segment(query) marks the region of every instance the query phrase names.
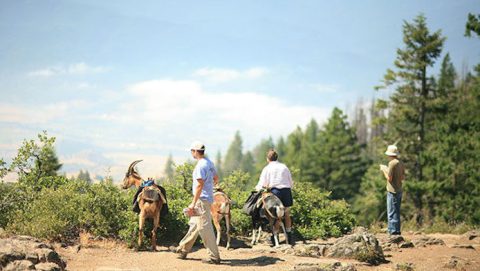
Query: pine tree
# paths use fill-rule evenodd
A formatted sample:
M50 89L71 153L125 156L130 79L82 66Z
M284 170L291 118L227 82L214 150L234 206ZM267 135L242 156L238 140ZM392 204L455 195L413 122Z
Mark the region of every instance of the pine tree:
M299 171L299 176L301 176L302 172L302 170L300 162L300 158L302 149L303 137L303 133L300 127L298 125L297 127L293 132L288 135L286 144L285 153L285 158L283 159L287 165L293 169L294 168L298 169L300 172Z
M465 30L465 36L470 37L471 37L471 32L475 33L476 34L480 37L480 16L479 14L475 15L470 13L469 12Z
M318 124L313 118L306 127L303 135L303 139L299 157L300 157L301 178L306 181L313 182L318 181L319 178L318 161L317 157L319 156L318 149L315 147L319 138L320 130Z
M340 109L334 108L330 118L319 135L319 139L315 145L315 150L318 155L311 159L316 161L315 168L318 173L318 177L314 182L321 187L332 192L332 198L337 199L344 198L350 202L357 193L360 186L360 181L366 170L366 162L362 157L362 151L361 147L358 143L355 132L350 126L346 117Z
M35 160L35 171L40 172L41 172L40 176L57 176L57 172L62 166L61 162L60 164L55 150L53 146L45 146L40 152L39 157L40 158Z
M427 193L426 201L433 204L428 204L430 216L439 216L449 223L456 223L463 221L477 225L480 221L480 175L477 164L480 158L480 121L478 117L480 113L480 73L474 76L468 76L457 85L455 85L456 75L454 67L447 55L443 61L438 84L439 92L444 94L437 98L437 103L441 106L434 121L435 126L430 138L432 142L428 151L434 159L430 169L431 177L434 181L434 188Z
M241 136L239 131L238 130L235 134L234 138L227 151L223 165L224 169L223 170L224 174L230 174L235 170L241 169L240 168L240 164L242 160L243 156L242 150L243 148L243 144Z
M93 183L92 182L92 180L88 171L88 170L84 172L85 171L81 170L80 171L77 177L77 180L84 181L88 183L89 184Z
M223 179L223 169L222 160L222 156L220 151L218 151L216 155L215 165L216 171L217 169L217 174L220 179Z
M430 34L424 15L420 15L415 18L413 23L405 22L403 28L403 39L405 47L397 50L397 58L394 63L397 71L388 70L384 78L384 87L396 86L395 93L391 96L389 120L389 138L390 144L400 140L399 147L402 152L402 157L407 167L407 174L410 181L409 184L412 192L411 197L417 211L417 222L421 222L422 211L424 206L422 197L429 188L430 184L425 181L424 168L429 162L425 151L427 147L426 137L432 106L432 97L434 97L434 86L427 73L427 69L433 65L441 53L445 38L441 36L440 30Z
M249 151L248 151L243 155L241 163L240 168L243 172L249 173L250 176L253 176L255 173L254 158L251 152Z
M356 135L360 144L362 145L366 145L368 140L368 127L367 118L363 104L363 103L362 99L359 99L355 107L355 112L353 122L353 126L356 132Z
M266 157L267 151L275 147L274 146L273 140L270 136L268 139L262 139L260 143L254 148L253 153L254 160L255 164L254 166L255 170L254 169L254 174L252 175L253 179L258 180L261 172L266 165L267 165Z
M276 145L275 143L275 148L279 156L283 161L286 153L286 143L283 137L281 136L277 141Z
M168 180L170 182L174 180L174 176L175 168L174 170L175 164L173 160L172 154L169 154L169 155L166 162L164 170L164 174Z

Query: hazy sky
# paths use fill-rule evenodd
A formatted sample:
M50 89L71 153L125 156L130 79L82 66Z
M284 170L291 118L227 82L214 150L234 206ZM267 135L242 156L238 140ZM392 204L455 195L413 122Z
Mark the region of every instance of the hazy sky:
M368 102L374 97L386 96L373 90L379 83L386 69L392 67L397 48L402 47L402 24L421 13L425 14L431 32L440 29L447 38L443 53L449 52L457 69L462 70L480 62L480 39L463 37L467 12L480 13L479 1L214 1L43 1L0 1L0 156L9 160L14 156L23 139L31 139L44 129L57 138L56 148L65 172L75 174L81 169L104 176L108 167L115 179L120 180L131 160L144 159L139 169L144 176L161 176L167 156L171 153L177 163L189 158L188 147L193 140L204 141L211 156L220 151L224 154L236 130L240 130L244 143L244 149L252 149L263 138L285 136L299 124L302 128L312 117L321 122L327 119L333 107L353 106L361 97Z

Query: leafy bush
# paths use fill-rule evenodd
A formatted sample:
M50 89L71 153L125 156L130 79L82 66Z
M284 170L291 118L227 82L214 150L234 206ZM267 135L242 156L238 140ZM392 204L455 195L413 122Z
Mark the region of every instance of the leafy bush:
M70 241L78 238L80 231L86 231L95 236L120 239L132 245L136 243L138 236L138 217L131 209L135 189L123 190L109 182L93 184L78 180L69 180L61 176L44 176L32 186L31 183L0 184L0 203L3 207L0 212L0 226L4 226L10 232L61 241ZM295 203L292 209L294 220L294 228L307 239L332 236L339 236L352 228L354 221L345 201L330 201L328 192L324 192L308 183L297 182L293 191ZM187 207L192 200L191 189L191 173L194 165L186 163L177 167L174 183L163 184L166 190L169 203L169 216L161 217L157 243L178 242L188 229L188 220L183 213L183 208ZM244 235L251 231L251 219L240 210L252 190L250 174L239 171L235 172L221 180L221 185L234 203L231 208L233 234ZM152 227L152 221L147 220L144 236L149 237ZM150 238L144 238L146 246Z
M125 193L121 193L120 188L108 183L103 183L91 185L85 182L81 182L72 180L56 189L52 188L45 188L38 192L28 205L15 211L11 220L6 229L17 233L30 235L42 238L65 241L73 239L77 237L80 230L85 230L97 236L112 237L118 237L120 230L126 226L128 215L129 199Z
M294 203L292 207L292 212L294 228L306 239L337 237L350 231L355 224L355 219L349 208L349 205L343 200L329 200L330 192L323 191L310 183L304 182L297 182L293 191Z

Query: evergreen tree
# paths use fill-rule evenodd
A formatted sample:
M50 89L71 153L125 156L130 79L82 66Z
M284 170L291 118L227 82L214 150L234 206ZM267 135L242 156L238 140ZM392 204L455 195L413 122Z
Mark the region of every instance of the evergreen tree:
M449 223L456 223L463 221L473 224L478 224L480 220L480 174L477 167L480 156L480 121L478 117L480 113L480 72L463 80L455 87L456 72L447 55L443 61L439 79L439 87L444 95L438 97L437 104L441 105L437 118L434 119L435 129L431 136L432 143L428 151L435 159L430 169L431 177L434 181L425 198L429 208L429 213L432 217L439 216Z
M243 172L249 173L250 176L253 176L255 172L254 162L254 158L251 152L249 151L248 151L243 155L241 163L240 168Z
M39 172L41 176L57 176L57 172L62 166L62 164L60 163L53 146L45 146L45 147L41 149L38 159L35 160L35 171Z
M353 126L356 132L356 135L358 140L361 145L366 145L368 140L368 127L367 118L363 104L362 99L359 99L356 104L354 117L353 122Z
M80 171L77 177L77 180L79 180L87 182L89 184L93 183L92 182L92 180L88 171L88 170L84 172L85 171L81 170Z
M217 171L217 175L218 175L220 179L223 179L223 169L221 152L219 151L218 151L216 156L215 167Z
M285 158L283 159L287 165L292 168L295 168L299 170L299 176L301 176L302 169L301 167L300 160L301 150L302 152L303 133L300 127L298 125L297 127L293 132L288 135L286 144L285 153Z
M366 173L362 178L359 193L356 195L353 206L353 210L357 215L357 221L364 226L368 226L373 223L380 220L385 220L386 214L386 181L383 175L379 173L379 163L375 163L370 165Z
M318 149L314 147L319 139L320 130L318 124L313 118L306 127L305 132L303 135L303 139L299 157L300 159L301 176L302 180L313 182L318 181L319 177L318 161L317 157L319 156Z
M388 138L390 144L400 141L399 147L402 151L402 159L406 163L411 198L416 209L417 222L421 222L422 213L424 208L422 198L431 185L424 178L424 168L429 161L425 151L427 147L426 135L432 108L432 99L435 93L434 86L427 73L427 68L432 66L441 53L445 38L441 36L440 30L430 34L424 15L420 15L415 18L413 23L405 22L403 28L403 37L405 48L397 50L397 58L394 64L398 71L388 70L384 78L384 87L395 86L395 91L391 98L389 120L389 133Z
M471 36L471 32L473 32L479 36L480 38L480 16L478 13L476 16L473 14L469 13L468 15L467 24L466 22L465 36L469 37Z
M170 182L174 180L175 166L173 159L172 154L169 154L169 155L166 162L164 170L164 174L168 180Z
M276 145L275 143L275 148L279 156L282 160L283 162L286 151L286 143L283 137L281 136L277 141Z
M311 160L315 162L315 166L318 176L315 183L321 187L332 192L332 198L337 199L342 198L351 201L359 189L361 179L366 170L366 162L362 157L362 151L361 147L358 143L355 132L350 126L346 117L340 109L334 108L331 116L319 135L319 139L315 145L315 150L318 155Z
M243 142L239 132L238 130L235 134L234 138L227 151L223 165L223 170L224 174L230 174L235 170L236 170L240 169L240 165L243 157L242 148L243 150Z
M391 112L389 118L391 122L392 131L390 138L394 141L402 138L402 142L404 157L410 170L418 181L423 181L423 168L424 164L423 157L425 146L426 119L433 90L429 82L427 72L427 68L433 65L435 61L440 55L445 38L441 37L441 30L431 34L426 24L426 19L422 14L415 18L413 23L404 22L403 32L405 47L397 50L397 58L395 62L396 71L388 69L384 79L385 86L396 85L396 90L391 99Z
M266 153L271 149L275 147L274 146L273 140L270 136L268 139L262 139L260 143L254 148L253 152L254 162L255 162L254 169L254 174L252 174L252 176L254 180L258 180L261 172L263 168L267 165L266 157Z

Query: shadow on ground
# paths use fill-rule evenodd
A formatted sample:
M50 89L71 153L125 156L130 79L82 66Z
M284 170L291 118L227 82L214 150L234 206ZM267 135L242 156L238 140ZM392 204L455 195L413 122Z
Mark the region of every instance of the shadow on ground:
M222 264L234 266L263 266L272 265L280 261L284 261L285 260L276 257L260 256L258 257L247 259L230 259L224 260L223 259Z

